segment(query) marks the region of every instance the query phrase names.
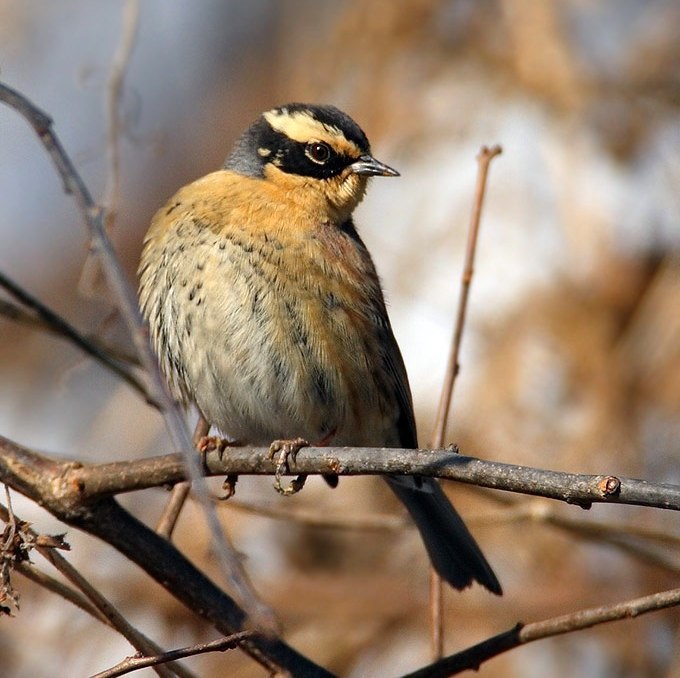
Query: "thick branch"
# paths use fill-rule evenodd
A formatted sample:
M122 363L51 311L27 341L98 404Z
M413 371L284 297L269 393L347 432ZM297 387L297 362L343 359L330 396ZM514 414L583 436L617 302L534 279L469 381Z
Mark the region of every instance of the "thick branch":
M289 469L291 474L321 474L356 475L405 474L444 478L478 486L549 498L588 507L593 503L614 503L680 510L680 486L609 475L576 474L487 461L462 455L450 450L410 450L379 448L308 448L302 449ZM185 473L181 457L175 454L99 465L76 465L52 460L23 448L0 436L0 473L0 479L6 478L6 472L18 463L29 462L22 475L5 481L28 496L34 496L31 487L25 485L25 478L32 477L30 484L43 483L44 475L33 477L31 469L47 465L54 473L58 469L59 493L62 498L77 503L119 493L172 484L185 480ZM220 452L210 452L205 457L206 475L242 474L247 475L274 475L276 463L267 458L267 448L233 447L220 458Z
M133 517L112 499L104 499L78 513L72 512L67 522L104 540L142 568L155 580L191 610L208 621L218 630L226 635L246 630L247 622L246 615L235 602L192 564L170 543ZM294 675L328 677L329 673L278 639L269 639L261 635L254 635L242 643L241 647L260 663L274 671L282 668L289 671Z

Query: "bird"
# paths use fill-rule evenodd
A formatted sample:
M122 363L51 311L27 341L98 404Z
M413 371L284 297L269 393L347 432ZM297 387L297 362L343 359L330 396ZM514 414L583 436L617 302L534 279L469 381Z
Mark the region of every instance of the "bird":
M194 404L209 424L242 443L265 446L292 440L283 450L295 452L303 444L417 449L417 436L412 397L404 362L390 323L380 280L373 261L353 222L353 212L364 196L370 177L397 177L399 173L373 156L366 134L350 116L332 105L291 103L263 112L238 139L222 167L184 186L155 214L144 240L138 273L140 306L149 328L151 342L173 396L185 404ZM501 585L476 542L435 478L387 475L386 482L414 520L436 572L455 589L463 589L475 582L501 596Z

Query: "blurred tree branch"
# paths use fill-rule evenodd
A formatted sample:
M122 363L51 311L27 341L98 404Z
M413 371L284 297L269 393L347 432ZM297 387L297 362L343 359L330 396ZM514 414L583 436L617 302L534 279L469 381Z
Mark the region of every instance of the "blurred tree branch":
M111 349L103 346L97 342L83 335L62 317L11 279L0 270L0 285L24 307L34 313L29 313L19 306L0 300L0 314L13 320L46 330L69 341L83 352L99 362L127 383L151 404L155 404L142 381L136 376L130 366L125 361L113 356Z

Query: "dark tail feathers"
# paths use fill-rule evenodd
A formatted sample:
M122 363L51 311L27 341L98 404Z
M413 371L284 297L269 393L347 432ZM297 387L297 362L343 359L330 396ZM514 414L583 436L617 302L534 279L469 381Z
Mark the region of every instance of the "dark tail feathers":
M471 534L435 479L394 476L386 479L391 488L402 503L406 506L420 533L435 570L456 589L464 589L475 580L495 594L502 595L502 589L494 573Z

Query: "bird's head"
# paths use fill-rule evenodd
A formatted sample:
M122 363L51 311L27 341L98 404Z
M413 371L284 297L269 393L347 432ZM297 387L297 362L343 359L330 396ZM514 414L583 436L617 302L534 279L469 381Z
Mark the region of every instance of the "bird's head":
M238 140L224 167L240 174L273 182L289 191L297 200L309 202L310 206L324 203L329 214L334 220L343 221L349 217L364 195L368 178L372 176L399 176L398 172L371 156L369 142L364 132L349 116L333 106L294 103L275 108L262 114Z

